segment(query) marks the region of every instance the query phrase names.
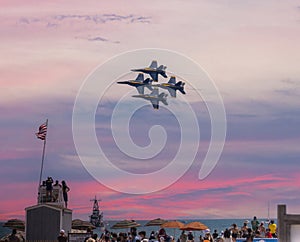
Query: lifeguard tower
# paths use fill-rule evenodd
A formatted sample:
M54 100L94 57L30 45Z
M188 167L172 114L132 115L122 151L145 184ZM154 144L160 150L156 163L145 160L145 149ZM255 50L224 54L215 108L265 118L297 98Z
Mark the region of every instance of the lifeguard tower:
M51 197L47 192L45 186L40 186L38 190L38 198L37 205L32 206L25 208L26 214L26 241L46 240L50 241L53 240L57 241L57 237L61 229L65 230L66 234L71 231L72 219L72 210L65 208L64 204L62 188L61 186L53 186Z

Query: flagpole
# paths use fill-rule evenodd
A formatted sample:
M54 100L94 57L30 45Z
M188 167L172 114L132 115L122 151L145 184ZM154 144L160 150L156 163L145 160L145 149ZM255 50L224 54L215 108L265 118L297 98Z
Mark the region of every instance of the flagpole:
M45 152L46 142L47 136L46 134L44 141L43 148L42 159L41 166L40 175L38 188L40 187L42 178L43 167L44 163ZM48 127L48 118L46 121L46 127Z

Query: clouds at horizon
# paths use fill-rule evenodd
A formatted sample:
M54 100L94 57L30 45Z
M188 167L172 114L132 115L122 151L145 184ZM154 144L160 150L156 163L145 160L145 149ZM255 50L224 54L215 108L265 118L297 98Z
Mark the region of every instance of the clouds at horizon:
M239 174L244 177L244 181L251 184L261 193L261 188L250 182L249 174L263 175L275 172L276 176L267 179L266 190L270 189L269 184L273 184L278 178L277 187L279 187L285 173L280 177L278 170L296 175L297 167L297 157L299 157L299 151L297 146L299 139L291 137L287 138L285 141L280 139L276 141L268 136L263 137L264 132L262 132L260 141L254 139L250 137L246 138L245 133L239 133L239 136L232 136L234 130L230 128L233 121L235 129L242 131L248 121L247 117L244 117L245 123L238 117L238 122L234 123L234 119L228 119L228 124L229 130L226 143L222 157L216 168L211 175L215 180L220 172L220 175L225 180ZM55 117L55 109L53 109L53 114L48 113L51 122L50 122L46 163L45 170L47 174L55 174L55 178L62 179L67 176L71 184L73 180L77 181L81 180L82 186L88 181L92 179L87 172L82 172L84 169L79 160L73 147L70 127L59 124L65 119L57 120L52 120L50 117ZM189 186L197 181L197 174L192 175L199 167L200 163L197 161L190 170L186 176L174 185L176 192L175 197L181 197L185 201L191 197L199 198L210 201L207 205L213 205L211 199L222 199L215 197L215 193L227 194L229 202L231 197L240 196L247 197L254 196L255 192L253 190L245 192L241 184L236 181L231 181L230 189L224 185L224 189L219 190L215 190L219 181L211 187L201 189L201 181L196 182L196 185L187 190L185 186ZM22 150L17 153L17 159L15 149L8 150L6 156L2 156L2 161L9 160L11 161L2 167L4 172L14 172L15 167L24 163L28 164L27 168L16 173L19 177L18 179L30 181L39 171L41 144L34 136L32 132L28 132L28 137L24 136L24 141L29 139L34 141L35 146L34 153ZM176 206L182 206L187 215L182 214L183 217L193 213L188 211L193 209L197 202L193 204L185 203L186 206L179 205L179 199L176 199ZM259 118L256 123L252 121L250 133L260 129L261 120ZM142 123L145 116L151 117L152 112L144 111L135 124ZM145 196L145 201L152 200L149 205L141 205L147 210L151 210L149 206L155 204L151 194L150 196ZM108 208L104 207L107 212L107 216L116 216L117 212L113 212ZM11 182L16 178L4 179L6 176L2 174L2 182ZM282 159L288 156L294 157L284 161L286 169L282 168ZM189 176L193 177L190 184L186 181L181 187L182 182L186 180ZM110 101L105 108L112 111L113 106ZM70 103L69 115L69 123L71 123L71 111L72 104ZM289 187L298 186L296 182L290 182ZM101 194L102 200L111 199ZM130 159L123 165L127 166L131 163ZM219 205L227 206L223 200ZM35 132L37 127L32 127L31 131ZM77 201L76 194L72 194L74 196L74 202ZM138 215L138 213L130 213L133 217ZM64 134L64 139L60 141L61 134ZM278 132L274 132L273 136L278 136ZM81 190L80 187L74 187L75 190ZM232 189L234 185L238 190ZM204 195L198 191L203 190ZM88 212L89 209L80 211ZM124 207L127 204L123 201ZM51 110L45 106L46 110ZM14 131L18 134L18 129ZM161 195L165 196L169 197L171 195ZM123 216L119 212L120 218ZM208 217L213 215L206 214ZM105 136L109 136L108 132ZM224 184L223 180L220 184ZM156 202L160 202L159 198ZM65 142L62 145L61 141ZM165 126L167 124L161 123ZM68 130L66 136L66 129ZM100 126L100 129L104 126ZM284 184L282 190L284 190Z

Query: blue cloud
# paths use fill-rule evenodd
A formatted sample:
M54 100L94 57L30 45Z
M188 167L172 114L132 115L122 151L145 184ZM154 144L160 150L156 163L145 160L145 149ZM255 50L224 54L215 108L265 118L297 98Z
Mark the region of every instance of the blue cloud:
M98 37L88 38L89 41L100 41L104 42L108 41L108 39L97 36Z
M69 14L65 15L61 14L62 15L57 15L43 18L39 19L37 18L23 17L19 19L19 23L24 24L28 24L40 22L46 23L50 22L57 25L62 24L63 21L83 21L92 23L97 24L102 24L106 23L120 21L118 22L133 23L150 23L151 21L151 17L147 16L141 16L132 14L128 15L106 14L97 14L91 15L85 14L81 15L77 14Z

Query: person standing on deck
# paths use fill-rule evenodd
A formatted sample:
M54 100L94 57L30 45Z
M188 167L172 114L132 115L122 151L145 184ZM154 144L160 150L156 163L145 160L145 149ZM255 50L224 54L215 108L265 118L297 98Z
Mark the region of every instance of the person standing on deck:
M60 232L59 236L57 238L58 242L67 242L68 239L66 235L65 236L65 231L62 229Z
M182 232L180 236L180 242L186 242L187 240L187 236L184 230L182 230Z
M276 231L277 230L277 226L274 221L275 220L271 220L270 225L269 223L269 228L271 235L272 233L273 238L277 238Z
M239 229L237 225L238 224L233 223L235 224L232 224L231 233L232 237L232 241L235 242L236 242L236 240L238 237L239 233Z
M216 240L219 235L216 229L215 229L213 234L212 235L214 240Z
M67 185L65 181L63 179L62 184L63 198L64 198L65 206L67 209L68 201L68 193L70 190L70 189Z
M53 185L53 181L52 177L48 177L46 181L46 196L47 202L52 202L52 193L53 187L52 183Z
M17 236L17 231L18 230L14 229L12 230L12 234L8 236L8 238L4 241L7 242L22 242L25 240L22 238L18 235Z
M264 222L261 222L258 228L259 233L260 231L261 236L263 236L264 237L266 232L266 228L264 226Z
M58 180L56 180L54 185L52 186L55 187L62 187L61 184L60 185Z
M257 230L260 223L259 221L258 221L256 216L254 216L252 221L251 222L252 230L255 232Z
M194 242L194 237L191 231L189 231L187 237L187 242Z
M230 230L227 228L226 228L224 232L224 241L227 242L232 242L232 239Z
M247 222L245 221L241 229L241 234L242 238L246 238L246 236L248 233L248 229Z
M248 228L248 233L246 237L246 242L253 242L254 238L254 236L253 232L251 228Z

